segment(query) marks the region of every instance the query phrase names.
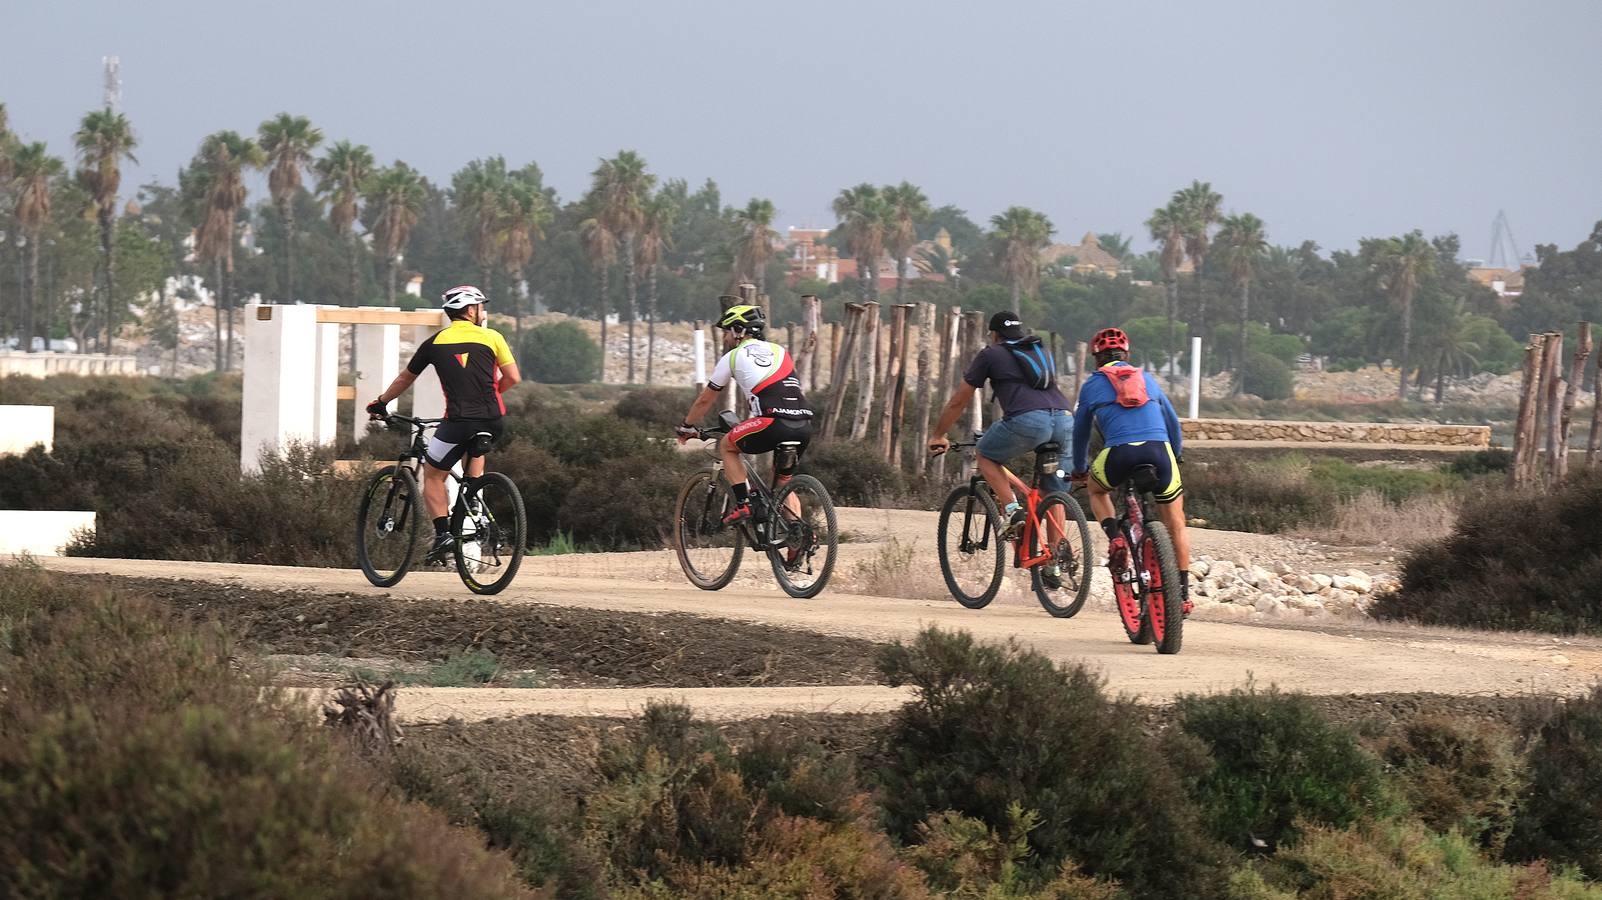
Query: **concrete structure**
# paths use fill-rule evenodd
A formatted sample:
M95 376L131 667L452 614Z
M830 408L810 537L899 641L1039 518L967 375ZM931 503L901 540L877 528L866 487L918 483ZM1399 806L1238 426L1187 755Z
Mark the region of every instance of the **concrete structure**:
M136 358L131 356L109 356L90 354L44 353L24 353L0 350L0 377L15 374L41 378L59 374L96 375L139 375L144 373L138 367Z
M0 405L0 455L24 454L33 446L42 444L47 453L53 449L54 407L48 406Z
M58 556L77 536L93 536L96 522L94 511L56 511L0 510L0 559L22 554L37 556Z
M1187 445L1193 441L1202 447L1209 441L1253 441L1306 444L1310 446L1351 445L1427 446L1461 448L1465 450L1484 449L1490 447L1491 431L1489 426L1444 425L1428 423L1297 422L1293 421L1200 419L1181 421L1182 433Z
M263 454L279 453L292 443L332 444L337 434L337 403L342 400L357 401L352 424L356 436L366 432L365 400L378 395L399 370L399 328L412 327L414 339L420 341L445 324L443 313L433 310L410 312L381 308L251 304L246 308L244 376L241 433L241 471L256 472ZM432 369L419 379L414 390L413 414L428 417L443 416L444 399ZM339 325L355 326L356 385L339 386Z

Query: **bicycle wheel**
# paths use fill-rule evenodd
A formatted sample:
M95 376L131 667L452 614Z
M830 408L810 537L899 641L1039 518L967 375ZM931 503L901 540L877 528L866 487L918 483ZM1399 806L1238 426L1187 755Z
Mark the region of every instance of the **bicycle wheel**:
M744 548L743 531L737 526L725 526L722 520L733 506L732 496L725 482L713 471L707 470L691 475L682 488L675 507L674 548L681 567L692 584L704 590L718 590L729 584L735 576Z
M496 594L505 588L516 575L527 549L527 525L525 508L515 483L505 473L489 472L477 479L463 490L452 516L453 533L456 539L454 553L457 571L465 585L476 594Z
M408 470L393 465L385 468L370 479L358 511L356 534L357 559L366 578L375 586L390 587L401 581L421 547L420 524L425 515L421 492L414 477Z
M817 479L806 475L796 475L773 497L783 535L774 535L776 546L767 552L775 577L782 589L792 597L804 599L814 597L824 588L834 568L838 541L836 513L826 489ZM800 513L790 510L787 501L793 497L798 504Z
M1146 602L1152 637L1160 654L1174 654L1181 650L1183 623L1183 592L1170 534L1161 522L1151 521L1146 524L1146 538L1141 549L1141 563L1147 575Z
M1129 640L1129 644L1150 644L1152 640L1152 624L1145 613L1145 597L1139 588L1141 577L1126 563L1125 572L1126 577L1133 577L1134 581L1121 581L1118 572L1112 572L1112 591L1113 601L1118 608L1118 623L1123 626L1123 633ZM1129 527L1124 527L1122 540L1129 541Z
M1045 496L1037 507L1036 535L1046 535L1051 544L1052 560L1031 568L1032 587L1043 608L1054 617L1071 618L1081 610L1088 597L1092 570L1089 560L1090 536L1084 513L1076 500L1064 492L1053 492ZM1056 526L1050 523L1060 508L1065 527L1062 535L1055 534Z
M937 541L940 566L946 584L955 599L966 608L980 609L992 602L1000 589L1005 566L1005 543L1001 538L1001 516L992 497L982 488L958 486L947 498L942 507L938 524Z

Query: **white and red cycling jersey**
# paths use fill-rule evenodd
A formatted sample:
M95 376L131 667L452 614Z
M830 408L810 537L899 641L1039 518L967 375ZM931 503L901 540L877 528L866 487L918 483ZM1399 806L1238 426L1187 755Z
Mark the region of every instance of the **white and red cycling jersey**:
M750 406L750 416L798 420L809 420L815 414L802 391L792 357L786 349L775 343L748 338L718 360L707 385L714 390L722 390L732 379L746 395Z

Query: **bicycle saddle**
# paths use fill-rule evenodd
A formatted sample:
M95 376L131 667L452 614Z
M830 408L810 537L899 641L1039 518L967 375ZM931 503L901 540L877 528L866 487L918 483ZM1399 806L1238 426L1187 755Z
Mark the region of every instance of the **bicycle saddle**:
M1136 465L1131 472L1130 479L1137 491L1141 493L1155 493L1159 487L1158 478L1155 466L1148 464Z
M465 454L473 457L484 456L493 448L495 441L495 436L488 432L478 432L474 436Z
M1055 441L1049 441L1039 445L1035 448L1035 452L1040 453L1056 453L1060 452L1061 448L1060 444Z

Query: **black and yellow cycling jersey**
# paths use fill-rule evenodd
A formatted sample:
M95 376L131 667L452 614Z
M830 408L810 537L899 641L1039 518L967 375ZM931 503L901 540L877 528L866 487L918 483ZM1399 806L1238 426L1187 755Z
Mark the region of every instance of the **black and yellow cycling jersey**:
M500 367L515 362L503 335L461 318L427 339L417 349L407 368L414 375L419 375L430 365L435 367L446 401L446 419L493 419L501 417L505 412L498 385Z

